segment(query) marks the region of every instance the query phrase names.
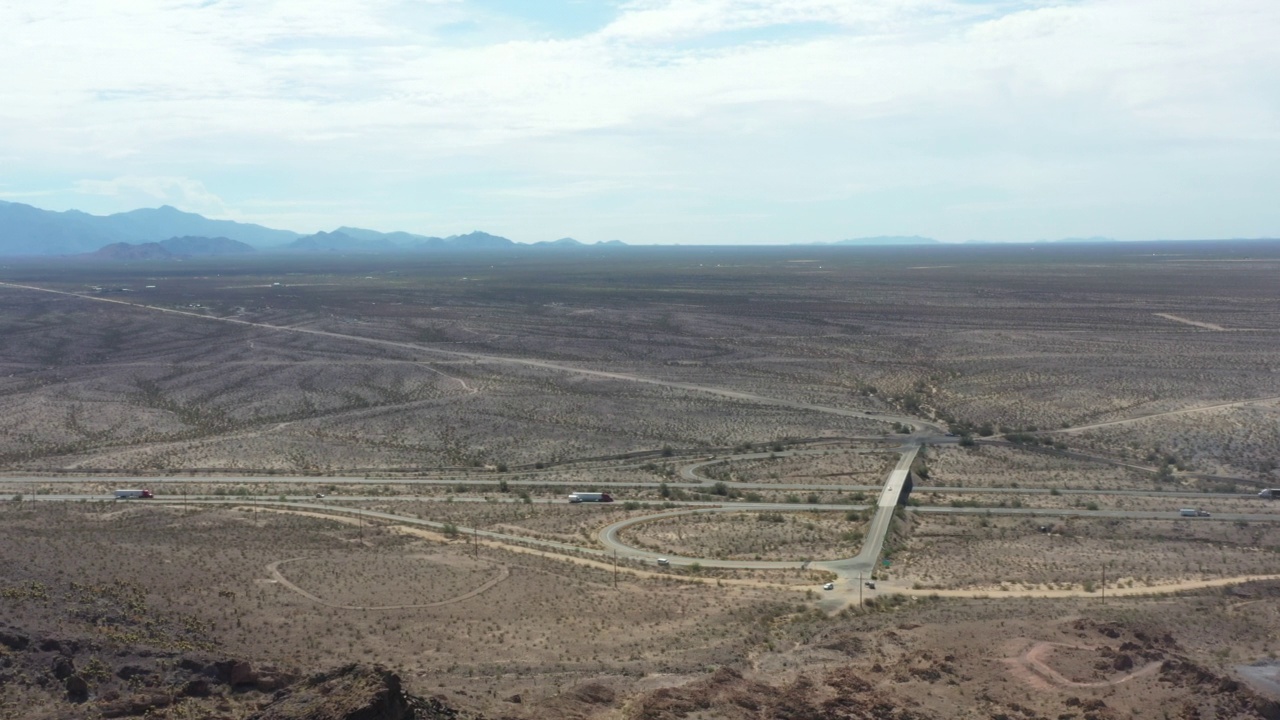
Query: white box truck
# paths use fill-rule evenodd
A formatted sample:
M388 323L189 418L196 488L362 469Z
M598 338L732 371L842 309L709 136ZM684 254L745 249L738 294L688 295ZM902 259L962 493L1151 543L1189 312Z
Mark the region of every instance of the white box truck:
M1193 508L1182 508L1180 511L1180 515L1184 517L1210 517L1210 512Z

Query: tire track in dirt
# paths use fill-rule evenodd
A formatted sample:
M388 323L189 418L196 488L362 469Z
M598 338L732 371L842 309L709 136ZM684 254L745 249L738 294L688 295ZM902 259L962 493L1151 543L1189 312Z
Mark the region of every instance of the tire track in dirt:
M469 541L480 546L515 553L540 557L570 564L629 575L638 579L660 580L678 583L759 588L797 592L804 592L812 589L814 583L810 581L795 585L748 579L686 576L648 570L540 549L516 543L523 542L540 542L532 538L513 538L511 545L491 536L473 537ZM334 521L352 525L361 523L360 519L347 514L329 513L306 510L295 510L278 507L251 506L240 504L231 507L250 511L297 515ZM443 533L412 525L413 519L405 518L406 524L395 524L388 526L393 531L435 542L447 544L452 541ZM458 526L459 535L471 535L473 529Z
M1052 667L1046 658L1057 648L1088 650L1098 650L1100 646L1066 644L1043 641L1037 641L1017 656L1005 659L1013 675L1027 682L1037 689L1046 690L1057 688L1098 688L1119 685L1141 677L1152 675L1161 667L1162 661L1156 660L1138 669L1111 680L1083 682L1070 679Z
M504 565L498 564L498 576L487 581L475 589L455 597L431 603L378 606L356 606L331 603L305 590L287 579L278 569L282 565L308 558L304 556L269 563L266 568L276 583L293 591L312 601L330 608L353 610L385 610L424 609L444 606L474 598L510 577L510 569Z
M1153 313L1154 316L1175 322L1184 324L1212 331L1229 331L1229 329L1220 325L1203 321L1199 321L1170 313Z
M1102 594L1096 590L1091 592L1080 589L1058 590L1031 590L990 588L986 589L922 589L899 587L895 583L883 582L886 592L919 597L930 596L979 599L1018 598L1063 598L1086 597L1100 598ZM1192 580L1138 587L1106 588L1106 597L1137 597L1161 595L1187 591L1229 586L1258 581L1280 580L1280 574L1249 575L1199 580Z
M1036 434L1046 435L1057 434L1067 434L1160 418L1226 408L1241 407L1249 404L1271 402L1280 400L1280 396L1267 397L1248 399L1180 409L1156 413L1129 418L1066 428L1040 431Z
M103 456L116 455L128 456L141 453L183 449L204 443L226 442L240 440L250 440L278 432L297 424L321 420L330 421L337 419L366 419L389 413L395 413L422 406L464 400L477 393L476 389L467 387L470 392L464 395L445 396L378 405L369 407L341 408L316 413L307 417L293 420L274 421L262 427L232 430L222 434L212 434L182 439L100 446L90 449L97 456L82 462L98 462ZM84 449L72 453L44 455L44 459L50 459L85 454ZM72 469L79 469L80 462L67 466Z

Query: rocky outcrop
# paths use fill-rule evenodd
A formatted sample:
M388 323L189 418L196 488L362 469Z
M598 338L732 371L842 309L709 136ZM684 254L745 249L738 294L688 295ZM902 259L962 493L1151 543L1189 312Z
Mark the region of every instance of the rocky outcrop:
M404 693L399 676L382 667L352 664L312 676L288 689L286 696L274 702L261 712L252 716L250 720L417 720L409 697Z
M850 720L879 720L886 717L895 720L929 720L929 716L905 709L896 699L877 692L865 681L847 669L834 671L819 684L802 676L787 685L777 686L748 679L731 668L721 668L706 678L678 687L660 689L635 699L628 707L625 716L629 720L670 720L703 715L740 720L755 720L759 718L786 718L790 720L828 720L835 718Z
M299 675L274 665L218 656L202 651L177 652L144 645L124 647L110 646L94 638L53 635L0 623L0 688L10 685L33 698L43 694L48 698L31 716L65 719L166 717L175 712L238 720L478 720L479 716L457 710L442 698L419 698L404 692L399 676L381 666L347 665L300 680ZM578 700L597 705L614 702L614 690L600 684L579 687Z

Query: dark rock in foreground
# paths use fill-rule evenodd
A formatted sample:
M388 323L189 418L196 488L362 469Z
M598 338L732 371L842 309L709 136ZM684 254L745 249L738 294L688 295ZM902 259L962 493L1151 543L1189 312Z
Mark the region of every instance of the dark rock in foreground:
M312 676L284 691L283 696L259 713L251 716L248 720L449 720L463 716L438 699L422 699L407 695L403 690L400 679L396 674L382 667L351 664Z

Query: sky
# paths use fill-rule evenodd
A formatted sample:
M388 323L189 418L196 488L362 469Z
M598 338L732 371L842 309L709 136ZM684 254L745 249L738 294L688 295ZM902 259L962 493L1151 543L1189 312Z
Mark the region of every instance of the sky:
M1280 2L1273 0L115 0L11 0L0 4L0 200L101 214L164 204L214 217L309 232L346 225L444 236L479 229L527 242L565 237L634 243L731 244L818 242L877 235L923 235L947 241L1005 241L1104 236L1128 240L1280 236Z

